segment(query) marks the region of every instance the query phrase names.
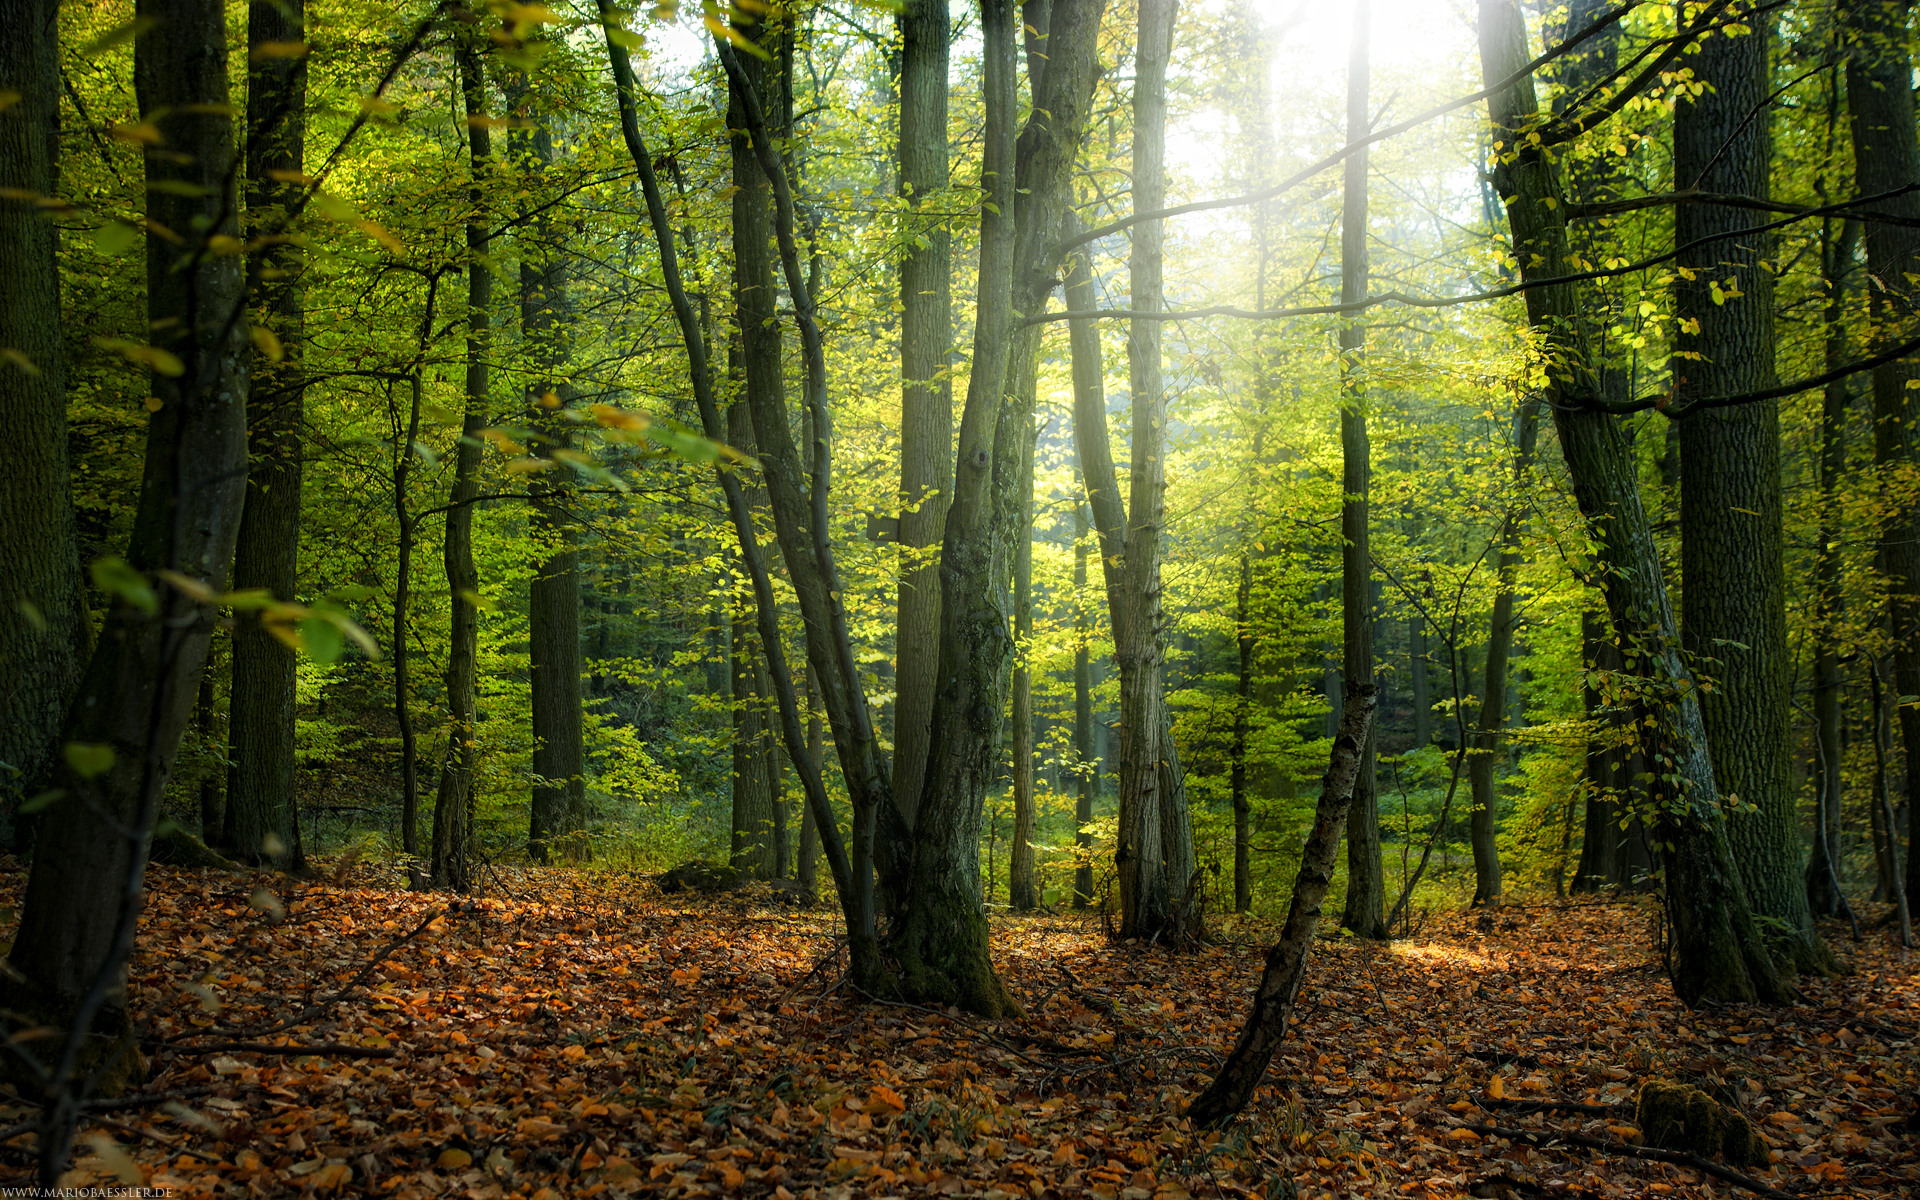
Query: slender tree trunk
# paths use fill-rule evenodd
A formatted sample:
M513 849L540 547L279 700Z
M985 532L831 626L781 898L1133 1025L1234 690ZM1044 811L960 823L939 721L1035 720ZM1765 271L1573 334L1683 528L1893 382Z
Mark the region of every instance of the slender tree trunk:
M1699 699L1721 795L1742 803L1727 814L1727 831L1754 911L1785 924L1775 949L1782 969L1825 973L1832 957L1814 931L1806 898L1791 754L1790 655L1787 642L1778 402L1768 401L1695 413L1678 422L1681 502L1682 637L1686 651L1715 681ZM1678 259L1674 385L1678 396L1722 395L1771 386L1776 380L1770 238L1752 233L1715 241ZM1754 17L1748 35L1707 37L1690 60L1695 78L1712 86L1674 111L1674 174L1680 186L1768 197L1771 162L1768 107L1770 17ZM1749 229L1765 219L1750 210L1682 204L1674 212L1676 245Z
M224 829L223 796L218 773L210 770L200 780L198 791L198 805L202 841L210 847L218 845ZM194 721L203 744L214 745L216 715L215 672L212 668L213 654L210 646L208 667L203 670L199 683Z
M910 828L917 810L927 758L938 657L940 583L937 558L953 476L951 234L936 197L949 187L948 121L950 17L948 0L906 0L897 19L901 38L899 164L901 192L913 210L931 210L910 221L916 239L900 265L902 385L901 434L901 566L898 598L893 778L895 803Z
M1881 897L1893 903L1899 927L1901 946L1911 949L1915 944L1907 894L1901 869L1896 818L1889 783L1890 734L1888 706L1879 662L1870 665L1871 708L1873 725L1874 782L1873 794L1877 857Z
M1496 593L1490 624L1478 727L1470 737L1467 765L1471 791L1470 838L1477 883L1472 905L1498 905L1503 887L1497 843L1497 799L1494 770L1500 747L1499 736L1506 723L1509 659L1515 626L1515 576L1522 559L1520 539L1526 516L1528 486L1537 438L1539 407L1536 397L1522 399L1514 424L1515 456L1513 466L1515 492L1501 530L1496 571Z
M1850 0L1841 6L1841 20L1851 43L1846 75L1855 165L1855 187L1863 194L1877 194L1920 183L1920 138L1917 134L1908 42L1909 3L1904 0ZM1881 530L1881 562L1887 578L1889 625L1893 638L1892 681L1900 696L1920 695L1920 506L1888 506ZM1877 285L1869 290L1874 347L1903 334L1902 320L1912 312L1920 273L1920 229L1872 221L1865 226L1867 269ZM1920 360L1906 359L1874 369L1872 379L1876 466L1883 474L1920 467L1920 435L1911 390L1920 378ZM1920 810L1920 705L1898 705L1909 813ZM1920 193L1910 192L1875 203L1877 208L1911 220L1920 219ZM1920 889L1920 820L1910 820L1908 891Z
M568 861L587 856L583 718L579 634L580 587L579 556L566 477L572 469L560 463L571 439L563 413L575 396L566 373L575 314L566 252L554 244L558 228L545 216L534 218L522 248L520 268L520 322L527 355L535 374L527 393L535 454L555 463L532 489L532 523L540 551L529 586L528 621L534 749L529 849L537 861L546 861L556 843ZM537 180L555 159L551 106L523 80L516 84L510 101L532 128L510 135L521 172Z
M804 805L795 877L809 893L817 891L817 859L820 837L814 805ZM805 752L813 773L817 776L824 770L824 732L816 689L809 674L806 682L808 711L806 729Z
M1339 731L1334 739L1329 763L1281 934L1269 953L1243 1032L1213 1081L1186 1113L1196 1126L1218 1125L1244 1108L1254 1095L1286 1033L1306 973L1312 943L1337 858L1343 824L1361 773L1378 698L1376 685L1362 681L1349 691Z
M1076 778L1075 839L1079 862L1075 874L1074 907L1085 909L1093 900L1092 834L1086 829L1091 824L1100 768L1093 747L1092 682L1090 642L1093 630L1086 596L1088 581L1087 563L1090 526L1085 504L1076 504L1073 581L1075 646L1073 746ZM1083 257L1075 260L1077 274L1069 278L1068 308L1074 307L1073 280L1080 279L1091 291ZM1080 376L1077 356L1074 368L1076 387Z
M466 228L467 327L462 434L456 453L442 557L450 596L449 646L445 678L449 716L449 742L435 803L430 866L433 885L461 893L472 885L469 839L478 753L476 702L480 581L472 546L473 510L477 499L482 452L480 433L489 425L492 274L486 264L490 244L485 179L491 168L491 134L486 122L487 96L477 40L471 36L461 37L457 54L467 126L471 212Z
M1021 912L1037 909L1041 901L1032 842L1035 815L1032 686L1030 648L1033 635L1032 556L1033 455L1035 435L1031 414L1023 435L1024 454L1017 524L1013 589L1015 636L1012 709L1012 773L1014 810L1009 877L1009 907Z
M1844 793L1841 730L1842 675L1839 637L1844 599L1839 548L1841 514L1839 488L1847 467L1845 430L1850 402L1846 380L1827 384L1822 402L1819 469L1820 513L1815 552L1813 651L1814 782L1816 795L1812 845L1804 880L1809 911L1816 916L1836 916L1847 905L1837 872L1838 838ZM1823 276L1827 289L1825 355L1827 367L1836 368L1846 359L1845 300L1860 224L1845 220L1838 239L1831 237L1831 222L1823 231ZM1837 108L1838 87L1832 100Z
M1605 695L1594 683L1594 674L1619 671L1619 663L1603 617L1590 610L1582 614L1583 662L1588 674L1583 686L1583 709L1589 724L1599 727L1587 744L1583 792L1586 796L1581 853L1572 889L1575 894L1597 893L1610 884L1621 884L1616 868L1621 807L1616 788L1616 762L1621 753L1607 730L1619 724L1613 715L1605 711Z
M1526 293L1529 318L1561 365L1549 373L1546 388L1576 501L1587 524L1614 625L1634 658L1628 668L1660 689L1647 699L1672 776L1662 795L1662 840L1667 844L1667 901L1674 934L1673 985L1681 1001L1779 999L1788 996L1752 917L1727 837L1692 675L1683 661L1653 533L1640 499L1637 463L1616 420L1595 406L1576 290L1569 284L1546 284ZM1525 139L1541 118L1531 76L1498 91L1489 101L1498 158L1492 176L1507 209L1523 280L1567 273L1566 207L1549 162L1550 147ZM1480 0L1479 29L1484 79L1490 87L1515 75L1528 59L1525 22L1514 0Z
M1417 612L1408 618L1410 673L1410 688L1414 713L1414 747L1419 748L1432 744L1432 702L1429 686L1427 632L1426 616Z
M147 580L144 587L123 586L65 720L61 737L68 748L53 778L63 794L45 810L4 990L5 1008L69 1030L68 1035L25 1043L56 1073L48 1092L67 1100L50 1111L40 1138L64 1150L77 1116L70 1085L97 1066L106 1071L105 1090L124 1086L135 1070L119 1039L128 1032L125 970L141 905L147 848L183 730L192 713L216 615L204 596L224 590L245 498L248 341L242 259L209 251L209 239L238 235L234 138L223 8L212 0L144 0L136 14L153 22L134 42L136 94L142 118L160 128L166 143L147 148L148 215L157 228L195 232L176 241L153 234L147 238L147 308L157 345L179 359L179 373L154 372L144 474L125 563ZM43 1157L41 1182L51 1187L64 1163L60 1152ZM164 569L198 582L197 596L153 574Z
M1233 739L1231 752L1230 787L1234 821L1234 912L1251 912L1250 803L1247 788L1247 758L1254 642L1249 621L1251 585L1251 560L1244 550L1240 556L1240 577L1236 597L1236 632L1238 663Z
M0 474L0 560L8 564L0 585L0 820L11 822L18 802L36 793L54 766L61 723L91 648L70 486L57 224L31 200L56 193L60 80L57 0L0 0L0 90L19 98L0 114L0 186L11 198L0 199L0 262L6 263L7 299L0 307L0 344L12 361L0 360L0 444L7 447L8 469Z
M302 470L304 314L302 250L289 242L249 257L249 305L271 340L256 335L248 413L250 471L233 572L235 589L264 589L280 601L296 599ZM273 859L295 870L304 864L294 831L297 653L252 614L238 614L233 632L227 791L235 839L228 852L243 861L257 863ZM248 6L248 79L246 163L248 223L257 229L279 222L303 186L295 180L304 169L307 58L258 53L260 47L304 42L304 0L256 0ZM283 848L268 854L269 837Z
M402 805L401 823L403 850L409 860L409 871L416 887L420 885L418 821L418 740L414 719L411 674L411 612L412 564L418 520L407 503L423 404L422 387L417 371L410 378L410 399L406 421L397 423L392 474L394 510L398 529L391 654L394 679L393 709L400 736ZM431 328L433 305L431 288L422 330Z
M1371 469L1364 376L1365 317L1357 313L1347 318L1338 333L1341 357L1340 431L1343 454L1342 549L1343 695L1351 695L1374 681L1372 590L1369 542ZM1384 885L1376 789L1374 727L1370 725L1347 818L1347 889L1341 926L1364 938L1384 939L1390 935L1384 920ZM1342 303L1362 300L1368 291L1367 237L1367 152L1363 150L1345 159L1341 229ZM1349 142L1362 140L1369 132L1370 0L1356 0L1348 65L1347 132Z

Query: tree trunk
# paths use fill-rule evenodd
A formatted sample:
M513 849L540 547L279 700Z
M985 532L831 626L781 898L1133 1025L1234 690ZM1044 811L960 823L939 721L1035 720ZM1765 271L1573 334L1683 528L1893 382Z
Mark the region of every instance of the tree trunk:
M1769 401L1693 413L1679 422L1682 636L1685 650L1715 682L1700 698L1716 780L1729 805L1727 829L1753 910L1785 925L1774 946L1781 969L1825 973L1833 964L1807 908L1791 753L1790 662L1786 625L1778 403ZM1763 215L1742 209L1686 204L1674 208L1676 246L1720 234L1722 239L1682 254L1677 263L1674 389L1677 397L1723 395L1769 387L1776 381L1773 288L1769 238L1761 234L1725 237L1764 222ZM1709 36L1690 59L1695 78L1712 86L1676 108L1673 132L1674 172L1680 186L1768 198L1772 161L1768 119L1770 18L1761 17L1744 36Z
M250 463L247 492L233 568L235 590L264 589L280 602L296 600L302 473L304 315L302 250L289 242L249 256L249 306L273 339L255 336L248 418ZM236 859L255 864L272 858L297 871L305 859L294 832L297 653L264 625L257 613L237 614L233 631L227 791L235 842L224 849ZM304 186L295 180L304 169L307 59L257 53L260 46L304 42L304 0L256 0L248 5L248 80L246 162L249 225L257 229L280 222ZM269 855L269 837L284 848Z
M1814 803L1812 848L1805 873L1806 902L1812 915L1833 917L1848 907L1838 874L1838 842L1843 801L1840 623L1844 601L1840 548L1842 511L1839 489L1846 472L1846 425L1850 400L1847 380L1835 380L1824 389L1821 418L1819 469L1820 510L1815 552L1814 609L1811 633L1813 645ZM1822 232L1823 278L1827 289L1825 358L1828 369L1837 368L1846 358L1848 348L1844 325L1847 287L1860 226L1858 221L1846 220L1836 240L1829 221ZM1830 120L1837 115L1838 87L1830 100Z
M1414 711L1414 749L1432 744L1432 702L1429 686L1427 634L1427 618L1418 611L1408 618L1410 674L1410 689Z
M1910 4L1902 0L1851 0L1841 6L1841 18L1854 43L1846 72L1857 189L1863 194L1877 194L1920 183L1920 139L1917 135L1907 36ZM1881 527L1881 562L1887 578L1893 683L1900 696L1920 695L1920 507L1889 505ZM1867 270L1877 285L1869 290L1874 349L1900 335L1902 320L1913 311L1920 266L1920 228L1871 221L1865 228ZM1909 390L1920 377L1920 360L1906 359L1874 369L1872 377L1875 465L1883 472L1913 469L1920 461L1920 435ZM1909 813L1920 811L1920 705L1898 705ZM1910 192L1876 202L1876 207L1909 220L1920 219L1920 193ZM1907 885L1911 893L1920 883L1920 820L1911 820Z
M1589 610L1582 614L1583 662L1587 676L1583 686L1583 709L1588 723L1599 728L1590 738L1586 751L1584 792L1586 796L1581 853L1572 886L1574 894L1597 893L1607 886L1621 883L1615 868L1622 800L1616 790L1615 764L1621 753L1607 730L1618 726L1617 718L1605 709L1606 697L1593 681L1599 672L1618 672L1619 663L1603 617Z
M1502 875L1497 844L1497 800L1494 770L1501 745L1499 736L1506 723L1509 657L1514 634L1515 576L1522 559L1520 539L1528 505L1527 492L1537 438L1539 407L1536 397L1522 399L1514 424L1515 455L1513 465L1515 492L1501 530L1496 571L1496 593L1491 619L1477 730L1471 736L1467 764L1471 791L1470 836L1476 879L1473 906L1499 904L1502 888Z
M420 887L418 821L418 754L411 679L411 575L418 520L407 502L423 405L422 385L417 371L409 378L409 405L405 421L396 419L392 473L394 514L398 531L392 617L393 709L400 737L401 811L402 843L413 885ZM431 329L434 288L430 287L422 331Z
M900 264L902 367L900 573L898 594L893 777L894 801L910 829L917 810L926 765L938 658L940 582L937 558L953 474L951 236L937 196L949 187L948 116L950 32L948 0L907 0L897 20L901 38L899 161L901 191L910 207L928 212L910 221L916 239Z
M434 809L430 869L434 886L465 893L472 885L469 833L473 822L473 787L478 758L476 702L480 581L472 547L473 511L478 494L482 450L480 434L489 425L492 274L486 264L490 243L484 180L491 167L491 135L486 120L486 87L476 38L462 36L457 53L467 128L472 215L466 227L467 325L462 436L455 455L455 474L446 521L443 560L450 598L449 648L445 675L450 733Z
M1915 945L1907 894L1901 869L1896 820L1888 778L1890 749L1888 704L1881 675L1881 665L1877 661L1870 664L1872 738L1874 762L1873 793L1876 856L1880 885L1875 896L1892 902L1899 929L1901 946L1910 949Z
M587 857L583 719L579 635L580 586L579 559L566 479L572 468L559 462L571 440L563 413L575 396L566 372L575 313L570 292L570 270L550 218L535 217L531 238L522 246L519 283L521 331L533 376L527 394L534 453L555 463L532 488L533 529L540 551L529 586L528 611L532 730L535 739L529 849L535 860L545 862L556 847L569 862ZM537 178L553 163L555 154L548 105L524 80L515 86L512 104L533 127L510 135L520 171Z
M1092 834L1086 828L1091 824L1100 768L1093 747L1092 678L1090 645L1092 626L1086 595L1088 582L1087 562L1090 526L1085 504L1076 503L1074 515L1074 619L1075 641L1073 747L1076 779L1075 840L1079 861L1075 871L1074 908L1085 909L1093 900ZM1086 276L1085 258L1076 258L1077 275L1069 276L1070 294L1077 278L1090 291L1090 278ZM1077 388L1080 377L1077 356L1073 368ZM1069 308L1075 307L1076 299L1071 293L1066 300Z
M1547 392L1574 493L1589 532L1615 629L1632 654L1631 673L1654 682L1646 703L1664 730L1660 751L1670 762L1671 785L1662 789L1662 839L1670 848L1666 858L1669 913L1673 928L1673 986L1689 1006L1704 1000L1779 1000L1788 996L1752 918L1727 836L1693 679L1681 655L1654 536L1640 499L1636 461L1616 420L1598 408L1573 285L1548 283L1526 292L1529 317L1556 365L1547 375ZM1567 273L1566 207L1549 162L1550 147L1525 138L1541 119L1530 75L1494 94L1488 101L1497 144L1494 184L1505 201L1523 280ZM1480 0L1479 29L1484 79L1490 87L1515 75L1528 59L1525 22L1514 0Z
M1270 951L1245 1027L1218 1074L1186 1113L1197 1127L1218 1125L1247 1106L1269 1066L1274 1053L1283 1040L1306 973L1312 943L1337 857L1343 824L1361 773L1364 747L1369 740L1378 697L1376 685L1363 681L1350 689L1316 809L1280 937Z
M12 361L0 361L0 443L7 447L8 469L0 475L0 560L8 563L0 588L0 815L10 824L18 802L34 794L54 769L61 723L91 648L92 638L82 581L69 469L57 223L31 199L56 193L60 70L57 0L0 0L0 90L19 99L0 114L0 187L14 194L0 201L0 262L7 264L7 301L0 305L0 344Z
M1234 823L1234 912L1239 913L1251 912L1250 805L1247 789L1247 757L1254 643L1249 622L1251 583L1251 560L1244 550L1240 556L1240 576L1236 599L1236 633L1238 664L1230 774L1230 786Z
M21 924L11 952L5 1007L69 1029L69 1036L28 1043L56 1073L48 1092L64 1096L77 1071L107 1068L106 1088L122 1086L133 1072L118 1043L127 1031L125 972L141 904L147 847L182 733L191 715L216 613L212 605L153 574L171 570L217 593L224 589L245 496L248 345L242 259L208 252L210 238L237 236L233 133L223 8L210 0L145 0L136 15L153 23L135 41L135 85L142 118L157 124L167 140L145 152L149 219L171 231L201 231L178 243L154 234L147 238L148 312L158 343L180 366L154 372L143 481L125 562L129 572L62 727L66 751L54 779L63 794L46 809L25 894ZM39 1136L64 1151L75 1115L71 1105L58 1105ZM42 1159L42 1182L50 1186L63 1164L59 1151ZM90 1033L113 1040L103 1052Z
M1030 656L1033 633L1032 566L1032 532L1034 425L1031 413L1022 436L1024 451L1017 523L1013 588L1015 653L1012 687L1012 773L1014 812L1009 875L1009 908L1022 913L1041 906L1032 841L1035 816L1034 773L1034 734Z
M1370 456L1364 377L1365 317L1356 313L1346 317L1338 333L1341 358L1340 434L1343 453L1342 546L1343 696L1373 684L1373 616L1369 526ZM1370 724L1347 817L1347 888L1341 926L1364 938L1384 939L1389 936L1384 917L1384 885L1375 777L1375 728ZM1342 303L1356 303L1367 294L1367 153L1364 149L1345 159L1341 229ZM1356 0L1348 64L1347 133L1349 143L1366 138L1369 131L1368 95L1371 0Z
M735 91L728 111L734 188L731 211L734 247L733 296L740 351L739 366L745 396L778 397L784 407L783 337L777 319L769 183L747 137L743 101ZM775 799L765 751L771 732L756 659L758 652L745 603L736 601L732 619L733 775L731 864L761 879L774 877L778 856L773 837ZM729 444L750 458L759 453L753 429L752 401L736 401L727 411ZM753 508L765 505L765 489L743 478ZM767 69L756 59L745 68L762 86Z

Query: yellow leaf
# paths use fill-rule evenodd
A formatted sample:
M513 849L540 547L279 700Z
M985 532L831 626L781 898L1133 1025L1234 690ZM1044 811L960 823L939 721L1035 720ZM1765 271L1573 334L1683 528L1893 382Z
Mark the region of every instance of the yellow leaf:
M600 426L628 431L643 431L649 426L650 420L646 415L625 410L603 403L595 403L588 409Z
M382 226L372 220L361 220L356 222L359 228L391 252L397 255L405 254L405 248L401 242Z
M283 360L284 352L281 342L272 330L263 326L253 326L250 330L250 336L255 348L272 362L277 363Z
M40 375L40 370L24 352L11 347L0 348L0 357L30 377L36 377Z
M297 59L305 56L308 51L307 43L299 41L263 42L251 49L250 60L255 62L274 59Z
M472 1164L472 1155L467 1151L456 1148L450 1147L441 1152L436 1161L435 1166L441 1169L462 1169L468 1167Z
M1503 1078L1497 1075L1491 1078L1487 1091L1490 1097L1497 1099L1504 1099L1505 1091Z

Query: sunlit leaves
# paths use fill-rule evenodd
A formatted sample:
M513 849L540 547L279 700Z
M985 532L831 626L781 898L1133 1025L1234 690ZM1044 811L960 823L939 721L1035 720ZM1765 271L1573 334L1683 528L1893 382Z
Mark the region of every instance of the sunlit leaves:
M170 351L125 338L109 337L95 337L93 343L101 348L118 353L130 362L149 368L157 374L169 377L179 377L184 373L185 367L181 359Z

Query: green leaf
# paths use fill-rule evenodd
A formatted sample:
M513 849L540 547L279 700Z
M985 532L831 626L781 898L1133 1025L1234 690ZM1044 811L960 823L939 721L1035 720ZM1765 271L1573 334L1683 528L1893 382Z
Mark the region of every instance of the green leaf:
M109 257L116 257L133 248L140 239L139 231L127 224L112 220L95 232L94 243L97 252Z
M315 614L299 621L298 628L302 644L310 658L324 665L330 665L337 661L344 649L345 635L335 623Z
M106 556L95 561L90 567L90 575L96 587L148 616L154 616L158 610L158 598L146 576L116 556Z
M112 768L115 760L115 753L112 745L77 742L69 742L63 748L63 757L76 776L90 781Z
M21 803L18 810L22 814L32 814L44 810L66 796L65 789L51 789L37 794Z
M127 24L111 30L86 46L81 52L82 57L92 58L104 51L132 40L158 23L155 17L140 17Z

